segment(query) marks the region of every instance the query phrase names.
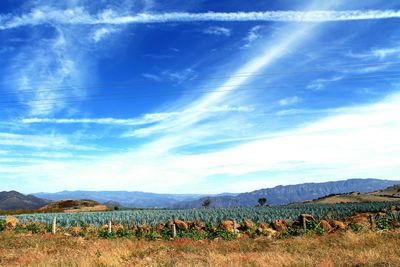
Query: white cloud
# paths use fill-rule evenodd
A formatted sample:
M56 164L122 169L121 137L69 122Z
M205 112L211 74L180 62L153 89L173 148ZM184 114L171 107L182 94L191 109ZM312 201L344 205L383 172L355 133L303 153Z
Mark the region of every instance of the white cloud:
M289 97L282 99L278 102L280 106L288 106L296 104L301 101L301 98L297 96L293 96Z
M205 177L212 177L216 175L246 176L250 183L242 183L240 187L224 187L228 190L237 191L253 190L269 183L267 178L251 178L253 173L278 173L273 175L282 184L301 182L303 178L315 180L323 180L347 177L369 177L373 176L394 179L398 173L398 157L400 153L400 140L396 137L400 129L400 95L394 95L374 104L348 108L344 110L339 109L332 115L293 129L270 133L255 141L246 142L213 152L196 152L189 155L170 152L170 142L183 142L180 136L164 138L127 152L103 157L97 160L68 162L62 161L44 161L11 170L17 175L27 175L32 172L42 177L53 177L52 186L58 189L76 189L89 188L93 190L105 188L112 190L121 189L121 184L127 185L132 184L136 190L165 192L165 188L176 190L201 182ZM190 139L198 132L197 128L184 133ZM206 189L206 191L216 191L215 186ZM190 142L198 142L195 137ZM111 183L109 177L115 177Z
M81 7L63 10L54 9L50 7L43 7L34 9L30 12L19 16L3 15L0 20L0 29L2 30L31 25L32 26L51 23L60 24L102 25L140 24L149 23L182 22L205 21L277 21L300 22L344 21L349 20L383 19L394 18L400 18L400 11L394 10L360 10L338 11L277 11L255 12L235 12L227 13L221 12L191 13L177 12L156 14L144 13L132 15L121 15L112 9L107 9L96 15L90 14Z
M203 30L203 33L208 34L215 35L230 36L231 34L231 30L229 28L223 27L211 26L213 27L209 27Z
M17 146L33 148L37 148L60 149L86 150L92 150L95 148L89 146L73 144L65 137L61 136L51 135L40 135L18 134L4 132L0 132L0 145L5 146Z
M246 43L245 44L243 47L247 48L251 46L252 43L261 37L260 32L263 28L263 26L259 25L255 25L257 26L252 27L249 31L247 35L244 40L245 40Z
M152 113L146 114L140 118L130 119L106 118L26 118L21 120L22 123L30 124L37 123L67 124L85 123L90 124L100 124L121 125L128 126L141 125L148 124L164 120L172 116L177 115L177 113L170 112L172 113Z
M102 40L107 36L116 31L116 29L114 28L105 27L101 27L101 28L95 30L92 35L92 38L96 43Z
M326 86L334 82L342 80L345 77L341 76L335 76L331 78L323 78L317 79L311 82L306 88L312 90L316 91L321 90Z

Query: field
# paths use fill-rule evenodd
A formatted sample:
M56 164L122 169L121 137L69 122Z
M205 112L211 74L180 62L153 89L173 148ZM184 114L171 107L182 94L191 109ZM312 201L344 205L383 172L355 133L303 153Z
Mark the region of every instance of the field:
M18 215L14 216L22 223L29 222L38 222L46 224L50 224L53 218L57 216L58 225L65 227L93 225L100 226L107 224L111 220L115 223L121 224L130 227L143 224L154 226L160 223L164 223L171 219L175 220L192 221L198 219L205 223L219 224L223 220L235 220L240 223L247 219L251 220L256 223L270 223L275 220L279 219L290 220L297 220L300 214L312 214L316 219L320 219L328 213L331 213L332 218L339 219L345 218L360 212L376 212L394 205L400 205L400 202L371 202L369 203L322 204L290 205L285 206L257 207L227 208L193 209L191 210L135 210L104 212L85 212L70 214L72 213L49 213ZM1 220L7 216L0 216Z
M135 210L110 212L29 214L12 217L0 217L0 266L130 266L134 265L145 266L400 266L400 203L396 202L379 203L293 205L270 207L188 210ZM59 224L55 229L50 222L55 216Z
M184 239L179 239L172 241L157 241L151 242L133 239L105 239L44 235L25 235L6 232L0 233L0 266L7 266L168 266L325 266L400 266L400 231L396 230L384 231L355 233L347 231L320 236L314 234L275 240L264 238L231 240L195 241Z

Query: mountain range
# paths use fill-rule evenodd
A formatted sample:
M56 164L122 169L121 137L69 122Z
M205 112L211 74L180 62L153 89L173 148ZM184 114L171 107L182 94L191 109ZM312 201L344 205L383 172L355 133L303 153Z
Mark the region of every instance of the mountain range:
M36 209L44 206L49 203L47 201L31 195L25 195L20 193L16 191L8 191L10 192L2 191L4 192L0 192L0 210L6 210L29 209Z
M247 206L256 206L259 198L267 198L267 204L276 205L280 205L311 200L322 197L327 195L354 192L355 191L366 193L384 189L392 185L400 184L400 181L387 180L368 178L370 179L352 179L337 181L318 183L306 183L293 185L277 186L273 188L262 189L230 196L219 196L205 197L191 201L182 201L171 206L174 208L201 208L203 202L207 197L211 202L210 207L224 207Z
M148 208L200 208L205 199L210 199L212 207L255 206L259 198L263 197L267 198L267 204L275 205L279 205L316 199L327 195L334 194L347 193L355 191L360 192L371 192L384 189L392 185L400 184L400 181L376 179L352 179L337 181L318 183L307 183L292 185L278 186L239 194L225 193L217 195L185 194L161 194L141 192L113 191L64 191L56 193L39 193L33 194L37 197L50 200L60 200L71 199L75 200L82 199L91 199L101 203L116 202L125 207Z

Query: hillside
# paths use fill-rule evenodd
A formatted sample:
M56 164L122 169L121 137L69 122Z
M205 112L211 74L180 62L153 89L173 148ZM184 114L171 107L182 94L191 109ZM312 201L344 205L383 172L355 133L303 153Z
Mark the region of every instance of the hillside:
M4 192L0 192L0 210L7 210L30 209L36 209L41 207L47 204L49 202L45 200L31 195L25 195L20 193L16 191L2 191Z
M107 206L101 204L97 202L96 201L83 199L84 200L65 200L57 201L50 203L45 206L40 208L41 211L62 210L65 212L78 212L99 211L104 211L108 210Z
M303 203L322 204L345 203L351 203L372 202L376 202L395 201L399 201L400 199L395 197L385 196L374 195L373 193L369 193L351 192L353 193L336 194L330 195L323 197L310 201L303 202Z
M348 180L319 183L307 183L294 185L280 186L272 188L262 189L250 192L239 194L235 196L222 196L210 197L211 203L210 207L223 207L246 206L253 206L257 205L257 200L262 197L267 197L267 204L278 205L307 201L333 194L347 193L356 191L364 193L381 190L400 183L400 181L396 181L376 179L350 179ZM172 206L175 208L202 208L202 203L205 198L202 198L197 200L178 203Z
M71 199L69 200L91 199L101 203L119 203L121 206L129 208L160 208L167 207L182 201L189 201L197 199L203 196L199 194L161 194L132 191L134 192L122 191L61 191L63 192L51 193L36 193L35 196L53 201Z

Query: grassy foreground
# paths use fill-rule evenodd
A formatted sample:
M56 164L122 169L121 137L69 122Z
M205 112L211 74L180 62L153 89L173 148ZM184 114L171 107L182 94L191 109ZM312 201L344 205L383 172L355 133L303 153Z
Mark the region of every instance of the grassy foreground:
M400 266L400 229L395 230L355 233L349 231L332 233L321 236L315 235L307 235L279 240L273 240L263 237L253 239L198 241L179 239L172 241L149 241L133 239L106 239L58 236L53 236L49 234L39 235L16 234L12 232L4 232L0 234L0 266L7 266Z

